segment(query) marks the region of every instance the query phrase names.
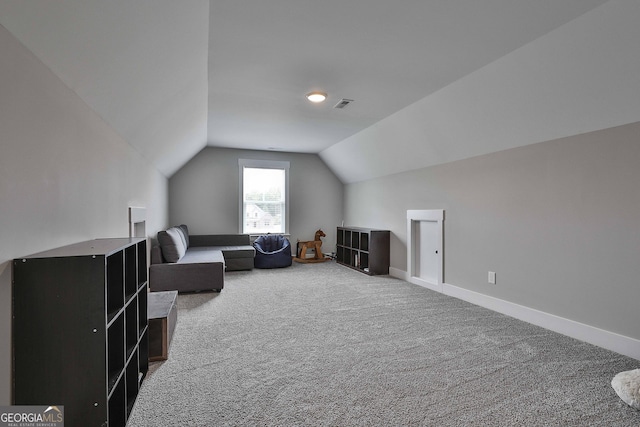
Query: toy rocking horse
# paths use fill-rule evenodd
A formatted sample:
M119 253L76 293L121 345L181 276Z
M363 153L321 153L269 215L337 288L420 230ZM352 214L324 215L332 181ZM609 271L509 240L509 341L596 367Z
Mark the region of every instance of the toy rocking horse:
M320 229L316 231L313 241L298 241L298 247L301 247L298 257L295 258L296 261L301 262L322 262L327 260L322 253L321 247L322 243L321 238L327 235ZM315 254L314 258L306 258L307 249L308 250L313 248L315 250Z

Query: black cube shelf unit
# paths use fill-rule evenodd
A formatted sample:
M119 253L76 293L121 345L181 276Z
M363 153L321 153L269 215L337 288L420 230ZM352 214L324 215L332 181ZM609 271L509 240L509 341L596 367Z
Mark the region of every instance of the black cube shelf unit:
M338 263L353 268L370 275L385 275L389 274L390 257L390 231L356 227L337 227L337 246L336 259Z
M134 403L148 369L148 338L147 303L148 282L146 238L114 238L86 241L13 260L13 405L64 405L66 426L125 426Z

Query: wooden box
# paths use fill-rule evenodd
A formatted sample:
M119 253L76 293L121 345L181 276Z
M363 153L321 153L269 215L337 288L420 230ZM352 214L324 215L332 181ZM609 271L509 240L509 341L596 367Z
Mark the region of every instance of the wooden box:
M177 291L164 291L162 292L152 292L148 294L148 310L149 332L149 360L154 361L167 360L170 345L177 321Z

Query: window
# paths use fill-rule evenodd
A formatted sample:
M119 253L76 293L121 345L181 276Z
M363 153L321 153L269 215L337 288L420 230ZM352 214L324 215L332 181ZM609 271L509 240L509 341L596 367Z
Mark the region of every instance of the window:
M286 234L288 230L288 182L289 162L239 159L240 179L240 211L241 215L240 222L240 232L246 234L262 234L269 233Z

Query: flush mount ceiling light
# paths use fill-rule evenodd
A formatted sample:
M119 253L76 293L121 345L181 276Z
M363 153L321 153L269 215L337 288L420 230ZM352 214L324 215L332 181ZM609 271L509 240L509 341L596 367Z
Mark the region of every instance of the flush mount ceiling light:
M316 103L322 102L327 98L327 94L326 93L314 91L307 94L306 96L309 101Z

